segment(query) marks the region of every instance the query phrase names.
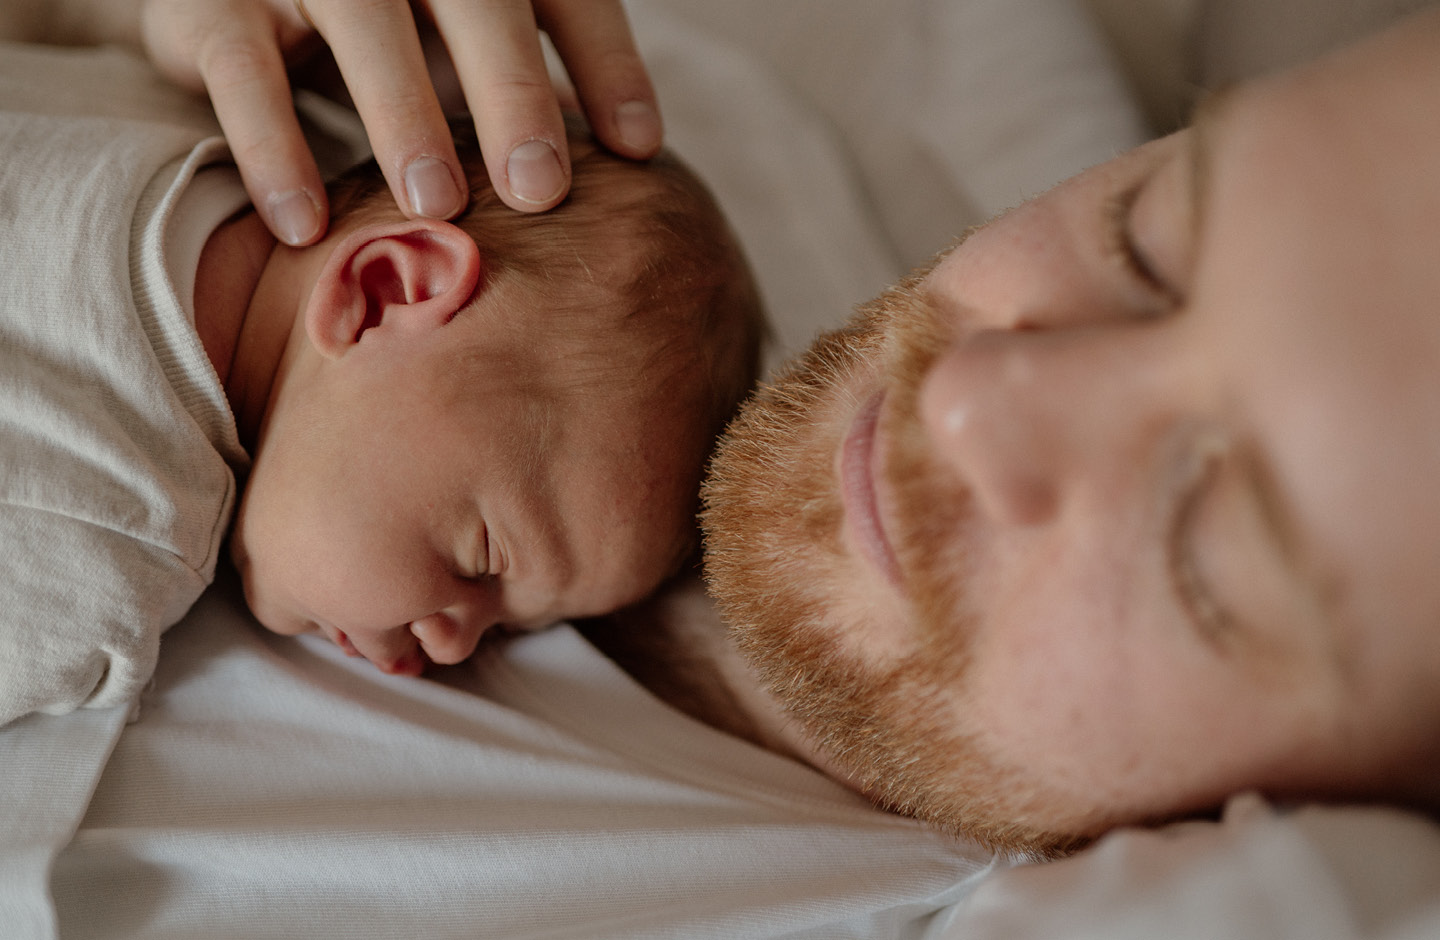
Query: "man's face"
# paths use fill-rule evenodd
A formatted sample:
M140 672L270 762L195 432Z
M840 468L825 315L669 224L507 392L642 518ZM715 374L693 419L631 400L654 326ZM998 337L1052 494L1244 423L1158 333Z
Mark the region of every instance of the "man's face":
M231 544L252 611L265 626L280 633L320 632L387 671L415 674L429 661L446 664L466 659L489 628L527 629L560 619L603 613L643 596L675 566L689 539L689 499L668 478L675 475L663 441L650 440L633 396L620 405L566 385L562 358L546 354L552 323L535 299L501 294L482 307L467 308L443 327L424 333L370 331L339 361L323 360L292 337L292 354L302 359L270 408Z
M1440 498L1440 183L1440 18L1433 14L1313 67L1238 90L1211 106L1195 127L1096 167L983 227L829 344L747 411L712 471L706 520L712 587L777 690L879 799L998 844L1052 849L1117 824L1203 809L1248 786L1283 795L1435 800L1414 781L1431 773L1440 703Z

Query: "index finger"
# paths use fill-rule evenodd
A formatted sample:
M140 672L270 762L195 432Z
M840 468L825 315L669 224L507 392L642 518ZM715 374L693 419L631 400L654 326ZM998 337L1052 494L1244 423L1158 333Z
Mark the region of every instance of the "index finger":
M458 214L468 202L468 192L450 131L431 83L414 18L407 0L305 0L310 18L329 46L367 132L378 163L400 208L409 215L445 219Z

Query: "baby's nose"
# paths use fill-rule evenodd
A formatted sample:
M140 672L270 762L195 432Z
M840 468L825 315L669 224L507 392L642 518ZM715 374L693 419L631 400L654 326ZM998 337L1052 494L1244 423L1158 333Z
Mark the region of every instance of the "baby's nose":
M416 620L410 624L410 632L419 642L421 647L432 662L442 665L459 663L471 655L488 625L476 622L462 622L442 611Z

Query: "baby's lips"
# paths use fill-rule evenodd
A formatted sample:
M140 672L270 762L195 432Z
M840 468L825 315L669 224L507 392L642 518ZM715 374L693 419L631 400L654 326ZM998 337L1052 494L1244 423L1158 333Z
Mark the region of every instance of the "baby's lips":
M412 649L395 660L390 664L389 668L381 667L387 673L397 675L420 676L425 669L426 661L422 653L417 649Z
M335 642L347 656L354 658L362 657L362 655L349 638L343 631L336 631L336 635Z

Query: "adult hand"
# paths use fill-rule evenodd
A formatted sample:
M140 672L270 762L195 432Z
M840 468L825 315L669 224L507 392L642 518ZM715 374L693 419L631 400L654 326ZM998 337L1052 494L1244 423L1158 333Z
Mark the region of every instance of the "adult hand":
M589 123L600 141L620 155L644 159L660 149L661 128L653 90L618 0L428 0L300 0L142 0L139 36L148 55L173 81L207 93L229 141L247 190L263 220L279 239L294 246L313 243L324 234L329 214L323 183L293 110L288 66L302 61L321 40L328 45L369 137L372 148L401 209L411 216L451 218L468 203L468 189L425 60L417 18L434 26L450 55L478 134L485 166L499 196L520 211L540 211L556 205L569 190L570 166L560 108L543 60L538 30L547 31L570 75Z

